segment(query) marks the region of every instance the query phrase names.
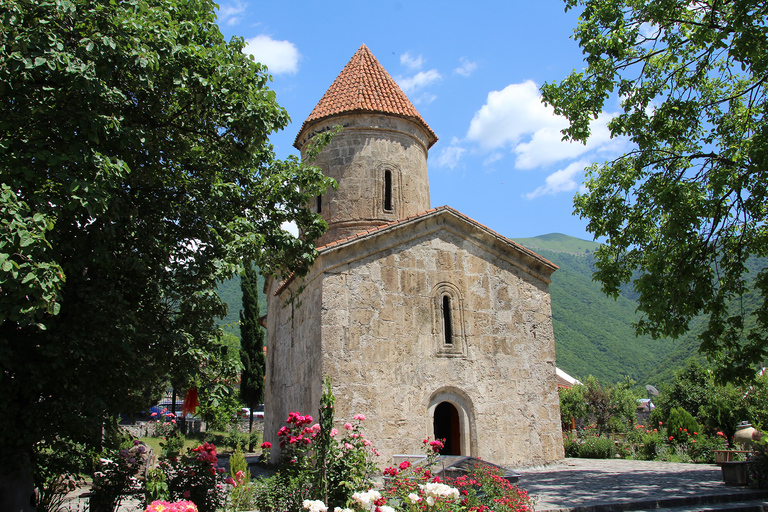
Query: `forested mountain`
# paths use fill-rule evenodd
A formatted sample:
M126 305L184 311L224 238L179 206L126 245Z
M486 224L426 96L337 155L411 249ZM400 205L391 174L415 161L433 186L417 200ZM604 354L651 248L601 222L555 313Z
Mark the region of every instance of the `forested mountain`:
M514 240L548 259L561 268L552 275L551 294L558 367L575 377L582 379L591 374L604 382L613 383L629 376L641 385L650 384L656 386L673 378L675 373L689 357L703 358L697 351L700 343L697 337L706 327L706 317L694 318L689 332L677 340L667 339L654 340L649 336L636 337L630 324L638 319L636 312L636 295L631 285L626 285L616 300L603 295L600 284L592 280L594 260L592 254L600 244L560 234L550 234L532 238L520 238ZM767 265L765 258L751 258L747 265L752 276ZM747 295L739 306L747 311L755 309L758 299L756 295Z
M224 318L217 321L219 325L223 326L224 331L235 335L238 339L240 338L239 319L239 315L242 308L242 293L240 277L241 276L237 275L231 279L220 284L218 288L218 292L223 301L227 303L228 307L228 315ZM266 296L262 293L264 281L264 277L259 275L258 279L259 301L260 314L265 316L267 311L266 300Z
M699 343L696 337L705 327L705 318L698 318L693 322L691 332L677 340L666 339L654 340L649 336L636 337L631 325L637 318L635 296L631 286L626 286L616 301L601 292L599 283L593 281L593 253L600 244L560 234L550 234L532 238L519 238L514 240L561 267L552 276L551 292L553 319L558 366L569 374L583 380L590 374L607 383L616 383L628 375L640 385L651 384L657 386L673 378L675 370L681 367L686 359L696 355ZM240 334L238 325L242 299L239 275L219 286L219 294L229 306L229 315L218 322L226 330L239 338ZM755 259L749 263L753 275L766 264L765 259ZM754 308L758 297L748 296L744 302L746 309ZM262 295L260 299L261 315L266 314L266 297ZM259 290L263 289L263 277L259 277Z
M622 294L615 300L601 293L600 284L592 280L594 270L592 253L598 248L599 244L559 234L552 234L539 237L515 239L518 243L531 249L560 267L553 275L550 287L558 368L582 380L592 374L603 382L614 383L628 376L643 385L657 382L649 382L649 377L676 347L677 343L669 340L653 340L650 336L636 337L631 325L637 318L635 301ZM687 359L691 349L685 351Z

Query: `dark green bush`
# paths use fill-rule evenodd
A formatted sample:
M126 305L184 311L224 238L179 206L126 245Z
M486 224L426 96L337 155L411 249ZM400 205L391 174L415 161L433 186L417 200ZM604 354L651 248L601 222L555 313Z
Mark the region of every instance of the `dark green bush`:
M685 443L689 442L689 437L700 430L698 422L694 419L692 415L682 408L676 407L671 410L667 424L667 432L677 443Z
M603 459L612 458L615 454L615 445L612 440L602 436L590 436L583 439L578 451L578 456L582 458L588 458Z
M637 446L636 453L637 458L641 460L655 460L657 456L660 447L665 444L666 440L662 434L658 432L643 432L641 435L640 442Z
M261 512L303 512L303 501L312 497L311 475L307 473L294 477L289 476L283 473L278 473L271 477L257 481L254 485L254 500L258 505Z

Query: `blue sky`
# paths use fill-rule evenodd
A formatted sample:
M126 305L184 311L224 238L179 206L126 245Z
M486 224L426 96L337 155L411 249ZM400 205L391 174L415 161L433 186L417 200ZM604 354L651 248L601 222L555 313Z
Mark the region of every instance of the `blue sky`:
M220 2L219 25L225 37L242 36L248 43L246 51L269 67L278 103L286 109L294 122L271 139L280 158L298 152L291 146L298 128L361 44L365 44L404 91L440 139L431 149L428 162L432 207L448 205L509 238L529 237L557 232L591 240L585 221L573 215L572 197L582 185L585 165L615 157L624 148L624 141L610 139L604 123L615 113L606 111L593 125L593 135L587 145L563 143L559 131L565 123L540 103L538 88L545 82L558 81L584 66L581 51L571 37L579 13L565 10L561 0L475 2L439 1L280 1L233 0Z

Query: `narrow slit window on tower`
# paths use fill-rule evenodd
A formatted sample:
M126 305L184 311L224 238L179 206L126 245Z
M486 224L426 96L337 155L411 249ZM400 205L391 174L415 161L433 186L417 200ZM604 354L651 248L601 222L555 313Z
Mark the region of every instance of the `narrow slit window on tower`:
M443 315L444 329L444 337L445 335L444 343L448 345L453 345L453 329L451 315L451 301L450 296L444 294L442 302Z
M392 211L392 175L390 170L386 170L384 176L384 183L385 187L384 194L384 210L388 211Z
M316 202L317 212L318 213L322 213L322 196L318 194Z

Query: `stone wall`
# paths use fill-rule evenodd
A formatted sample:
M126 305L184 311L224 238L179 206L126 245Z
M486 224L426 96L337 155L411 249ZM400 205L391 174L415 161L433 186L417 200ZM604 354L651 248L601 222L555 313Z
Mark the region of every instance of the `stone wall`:
M276 432L291 409L316 416L323 374L333 377L337 416L340 425L359 412L366 415L367 436L382 453L381 464L389 464L393 454L421 453L423 438L433 436L432 418L436 405L447 400L459 413L462 453L505 465L539 465L563 458L563 452L555 374L555 356L547 275L553 271L527 253L510 250L509 242L463 225L456 216L445 215L383 235L364 237L338 249L322 251L310 276L282 293L282 300L300 284L306 287L296 307L279 308L270 304L268 384L274 404L267 402L274 424L266 423L268 441L270 428ZM451 345L446 345L440 306L442 293L452 293L454 333Z
M363 114L352 116L337 116L326 126L320 123L317 128L325 130L342 125L342 131L334 136L332 142L322 151L313 164L319 166L326 175L335 179L339 186L337 190L330 190L322 198L321 214L330 227L316 245L321 246L383 224L423 212L430 208L430 201L427 165L427 136L421 126L408 120L383 114ZM388 171L391 177L392 203L390 210L384 209L384 175Z
M322 373L321 368L320 319L322 299L322 292L319 281L304 283L293 283L277 296L274 292L282 282L268 278L265 283L268 302L266 352L264 440L277 446L276 432L284 425L289 412L295 411L316 416L321 394ZM297 289L302 284L307 285L299 296Z
M506 465L543 464L563 457L555 374L555 355L548 287L535 278L454 234L442 232L348 264L343 271L330 272L323 278L324 302L322 319L323 371L334 379L338 419L342 422L361 412L368 417L367 431L386 461L395 453L420 453L423 438L433 436L432 413L437 404L447 400L458 409L462 426L462 453ZM446 283L453 285L460 295L454 321L464 349L452 354L438 354L445 339L434 292Z

